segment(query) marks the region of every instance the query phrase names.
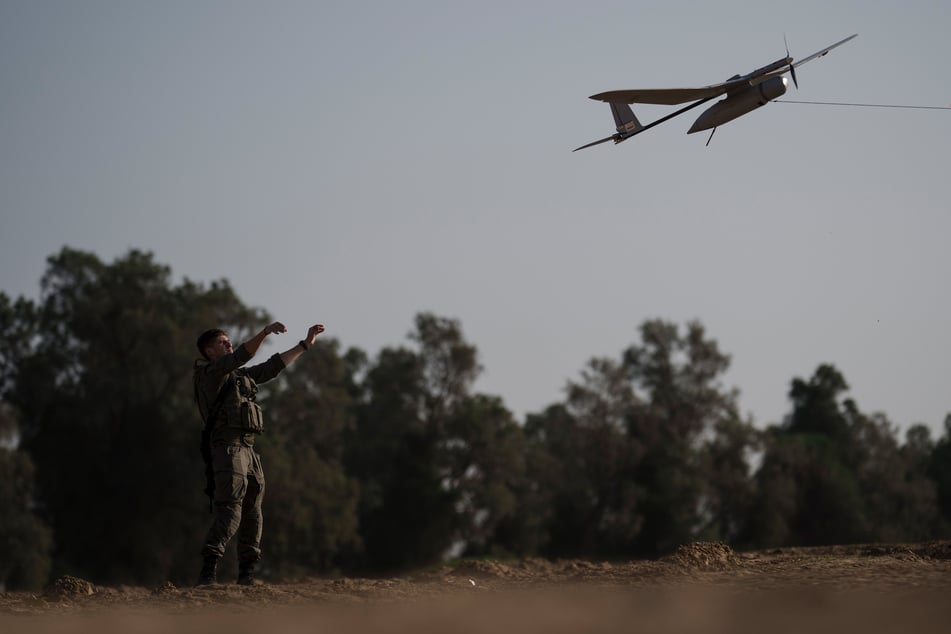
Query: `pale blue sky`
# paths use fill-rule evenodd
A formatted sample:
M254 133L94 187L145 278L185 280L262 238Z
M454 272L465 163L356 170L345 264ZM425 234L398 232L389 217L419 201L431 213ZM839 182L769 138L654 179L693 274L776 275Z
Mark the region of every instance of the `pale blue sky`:
M709 148L704 134L686 136L693 112L620 145L569 151L614 131L607 106L586 97L609 89L708 85L784 57L784 33L794 56L802 57L855 32L859 38L800 68L793 99L949 105L951 4L945 0L810 2L456 2L0 1L0 291L36 296L46 257L65 245L94 252L108 262L132 248L148 250L181 277L206 282L226 276L246 303L265 307L297 333L319 319L340 342L373 352L401 342L421 309L459 319L486 367L477 389L502 396L518 417L561 399L563 387L591 356L615 356L638 338L636 329L646 318L701 321L734 361L725 384L741 389L741 407L763 426L786 414L789 381L831 361L843 372L861 409L885 412L896 425L925 422L938 433L950 407L951 337L948 332L951 216L951 111L867 110L774 103L720 128ZM646 105L635 109L646 122L671 109Z

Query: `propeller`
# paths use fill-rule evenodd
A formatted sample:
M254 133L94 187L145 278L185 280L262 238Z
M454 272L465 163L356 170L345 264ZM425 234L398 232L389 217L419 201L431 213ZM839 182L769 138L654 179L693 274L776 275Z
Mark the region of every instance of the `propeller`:
M784 43L786 50L786 57L789 62L789 69L794 85L798 91L798 83L795 70L795 67L793 63L793 60L790 56L788 47L788 43L786 39L786 35L784 33Z

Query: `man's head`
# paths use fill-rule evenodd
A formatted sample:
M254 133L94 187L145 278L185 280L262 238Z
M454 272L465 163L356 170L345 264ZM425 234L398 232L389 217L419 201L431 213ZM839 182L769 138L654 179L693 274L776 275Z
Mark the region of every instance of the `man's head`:
M199 351L205 359L212 361L224 355L232 352L232 345L226 333L222 329L215 328L203 332L199 337L196 344Z

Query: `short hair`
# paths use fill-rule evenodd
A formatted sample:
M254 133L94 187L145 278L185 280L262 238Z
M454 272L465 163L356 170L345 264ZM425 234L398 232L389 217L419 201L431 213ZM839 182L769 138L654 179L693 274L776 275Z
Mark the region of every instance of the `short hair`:
M209 359L205 352L205 348L209 346L221 335L226 335L225 331L219 328L215 328L204 331L198 338L196 344L201 355L206 359Z

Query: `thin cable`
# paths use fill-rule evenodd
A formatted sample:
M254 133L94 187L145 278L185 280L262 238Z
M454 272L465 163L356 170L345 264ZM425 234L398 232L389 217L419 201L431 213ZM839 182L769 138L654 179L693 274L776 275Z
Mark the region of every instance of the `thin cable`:
M841 106L864 107L891 108L916 109L947 110L951 110L951 107L922 106L908 105L875 104L861 103L827 102L811 101L802 101L781 99L774 102L785 103L819 105L834 105Z

